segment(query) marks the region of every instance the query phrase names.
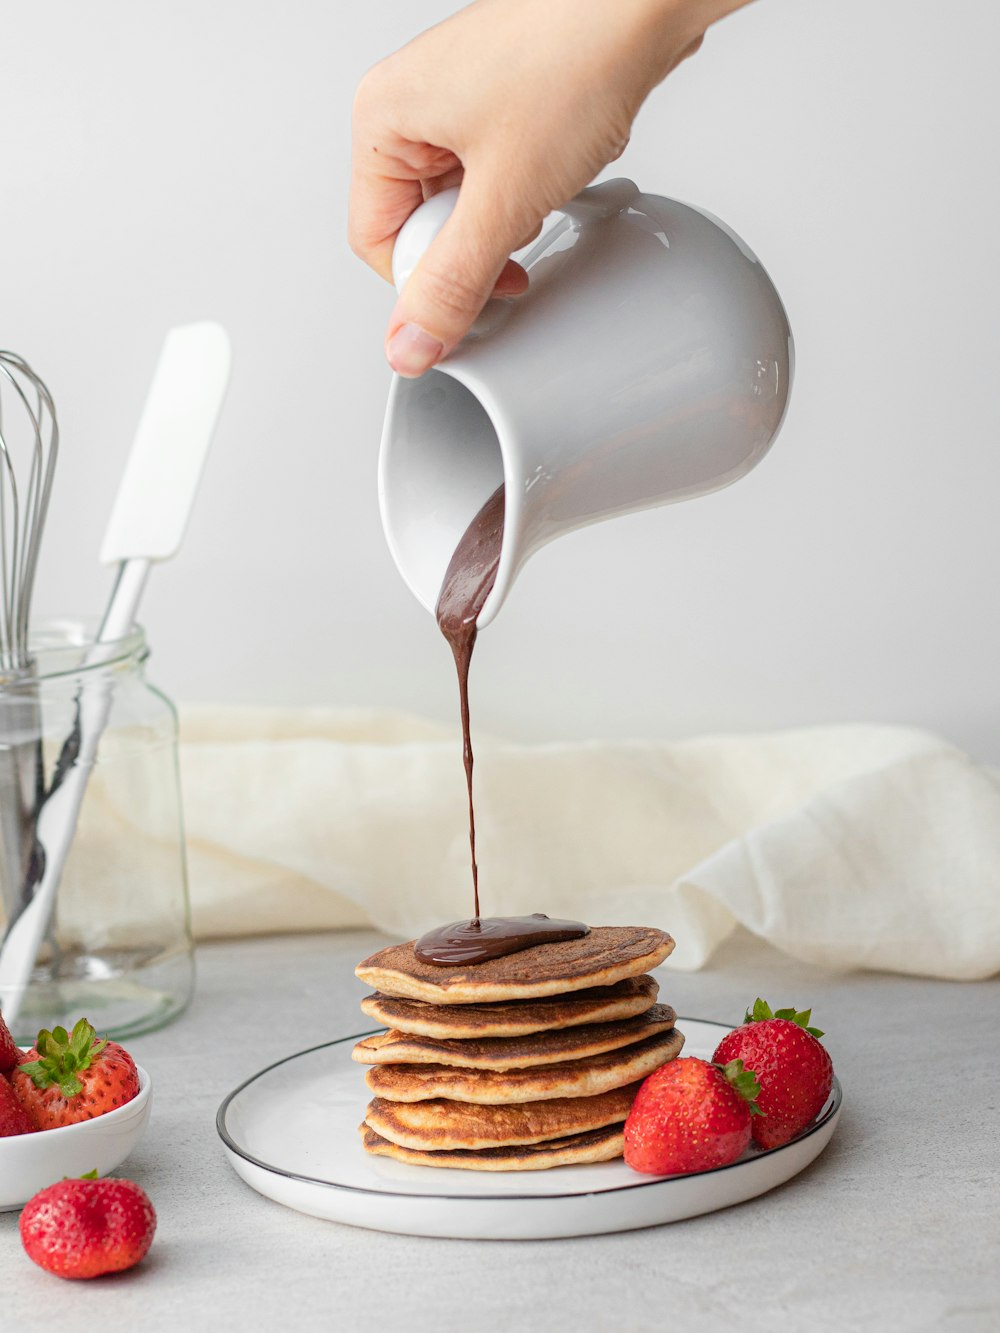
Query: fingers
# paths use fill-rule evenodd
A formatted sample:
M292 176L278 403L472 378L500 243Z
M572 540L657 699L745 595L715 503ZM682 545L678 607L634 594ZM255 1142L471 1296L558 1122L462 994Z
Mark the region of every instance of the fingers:
M451 169L431 178L421 181L424 200L426 200L447 189L461 185L464 174L464 168L460 164Z
M508 257L536 220L513 217L501 203L508 191L502 186L486 185L470 173L465 179L453 213L412 274L390 318L385 355L396 372L407 377L418 377L448 353L465 335L491 294L514 295L527 288L527 274Z
M462 167L453 151L399 136L385 120L386 81L378 66L361 81L355 101L348 228L348 241L356 254L391 284L391 254L398 230L414 210L434 192L461 181Z
M538 237L542 229L542 220L539 220L535 226L528 232L521 236L515 247L516 250L524 249Z
M392 280L392 253L397 233L405 220L425 200L420 181L393 179L387 176L379 178L370 173L362 174L355 170L351 186L348 240L354 253L391 284Z
M507 260L490 295L494 297L507 297L520 295L527 290L529 283L528 275L525 269L513 260Z
M388 281L392 281L392 253L399 228L420 203L450 186L461 184L463 169L458 167L437 178L421 181L381 179L356 174L352 185L350 231L350 242L355 252ZM444 341L438 338L426 343L411 330L402 336L389 358L392 364L394 355L401 364L421 364L420 349L434 358L424 369L444 354ZM489 295L493 297L514 297L526 291L529 284L528 275L521 265L506 258ZM540 222L516 240L511 249L521 250L537 237L541 229ZM387 350L399 323L397 306L390 328Z

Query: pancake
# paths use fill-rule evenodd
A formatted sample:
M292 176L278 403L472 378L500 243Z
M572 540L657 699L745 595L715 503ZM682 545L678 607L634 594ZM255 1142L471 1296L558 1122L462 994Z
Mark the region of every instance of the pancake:
M492 1003L557 995L599 986L609 986L628 977L641 975L662 962L675 947L671 936L652 927L596 927L580 939L539 944L522 951L472 965L444 967L422 962L415 956L414 941L385 948L357 965L356 976L387 996L417 999L440 1005Z
M403 1147L383 1138L367 1125L360 1126L364 1151L414 1165L482 1171L523 1171L607 1161L622 1156L624 1148L624 1137L621 1125L617 1124L587 1133L558 1138L531 1145L521 1145L479 1150L419 1150Z
M677 1013L668 1005L655 1005L639 1016L615 1022L586 1025L533 1034L523 1037L444 1040L392 1030L361 1039L353 1049L352 1059L363 1064L439 1064L464 1068L503 1070L531 1067L581 1059L634 1044L656 1033L673 1027Z
M401 1064L373 1065L366 1073L365 1082L378 1098L407 1103L443 1098L459 1102L493 1106L553 1099L592 1097L643 1078L679 1053L685 1039L674 1027L629 1046L587 1058L541 1066L503 1070L488 1070L451 1067L441 1064Z
M365 1123L382 1137L403 1147L425 1150L475 1150L535 1143L585 1132L624 1122L640 1085L636 1082L594 1097L561 1099L496 1106L470 1105L442 1099L405 1104L374 1098L365 1112Z
M508 1001L485 1005L434 1005L418 1000L396 998L377 992L361 1000L361 1008L366 1015L389 1028L402 1032L444 1039L469 1039L524 1036L534 1033L586 1024L619 1020L643 1013L655 1003L659 987L653 976L628 977L612 986L588 988L577 993L523 1001Z

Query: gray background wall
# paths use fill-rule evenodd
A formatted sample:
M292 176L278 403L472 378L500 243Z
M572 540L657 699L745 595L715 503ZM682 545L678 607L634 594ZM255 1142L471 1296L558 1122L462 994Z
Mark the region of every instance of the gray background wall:
M616 173L711 209L740 231L764 259L785 299L797 336L797 383L782 439L755 474L717 496L593 528L537 555L481 648L474 691L482 725L515 737L666 736L845 719L907 721L938 729L983 757L1000 756L997 493L1000 356L996 74L1000 11L983 1L761 0L711 32L703 50L650 98ZM143 615L155 647L154 677L179 700L389 705L451 720L455 691L444 642L399 580L380 536L374 466L388 376L380 346L391 294L351 255L344 241L352 91L367 65L456 7L442 0L94 0L41 0L5 13L0 108L5 126L0 217L0 342L29 356L56 391L66 437L37 602L40 611L99 610L109 585L95 553L159 345L167 325L211 315L230 327L236 355L232 390L184 551L151 582Z

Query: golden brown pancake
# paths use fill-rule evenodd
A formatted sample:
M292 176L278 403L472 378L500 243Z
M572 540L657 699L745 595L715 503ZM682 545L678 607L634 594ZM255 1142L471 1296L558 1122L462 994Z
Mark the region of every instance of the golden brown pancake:
M523 1037L444 1040L391 1030L364 1038L353 1049L352 1058L362 1064L440 1064L465 1068L500 1070L531 1067L581 1059L634 1044L653 1034L673 1027L677 1013L668 1005L655 1005L639 1016L619 1021L580 1026L533 1034Z
M366 1015L390 1028L403 1032L445 1039L463 1039L524 1036L534 1033L586 1024L619 1020L643 1013L655 1003L659 987L652 975L626 978L612 986L589 988L575 993L523 1001L508 1001L485 1005L437 1005L418 1000L396 998L377 992L361 1000L361 1008Z
M385 995L428 1001L435 1004L481 1004L543 997L613 984L628 977L640 975L661 963L675 947L670 935L651 927L595 927L583 938L537 945L522 951L472 965L442 967L420 961L414 951L414 941L381 950L358 965L356 976Z
M383 1138L365 1123L360 1126L364 1149L371 1154L385 1156L413 1165L484 1171L521 1171L545 1169L560 1166L607 1161L621 1156L625 1148L622 1126L617 1124L586 1133L553 1139L530 1145L520 1145L478 1150L425 1151L402 1147Z
M622 1123L626 1118L640 1084L636 1082L593 1097L560 1099L498 1106L470 1105L442 1099L409 1104L392 1102L379 1098L372 1099L366 1111L365 1122L381 1136L401 1146L423 1150L472 1150L534 1143Z
M406 1103L442 1098L459 1102L490 1106L563 1098L592 1097L643 1078L679 1053L685 1039L674 1027L629 1046L587 1058L541 1066L500 1071L451 1067L439 1064L395 1064L371 1066L365 1076L366 1085L380 1098Z

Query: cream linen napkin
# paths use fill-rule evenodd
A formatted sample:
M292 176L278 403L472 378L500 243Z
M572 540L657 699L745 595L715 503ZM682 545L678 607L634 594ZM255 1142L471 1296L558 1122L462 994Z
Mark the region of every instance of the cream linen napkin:
M841 725L762 735L709 737L676 743L511 745L481 737L477 743L477 825L483 911L490 916L540 911L601 924L636 922L667 928L679 944L670 962L684 969L699 968L739 922L801 960L842 968L871 968L957 979L982 978L1000 969L1000 778L933 734L897 727ZM464 781L458 740L452 731L406 716L321 710L204 709L183 712L181 756L195 930L200 937L374 924L404 938L469 913L471 902Z

